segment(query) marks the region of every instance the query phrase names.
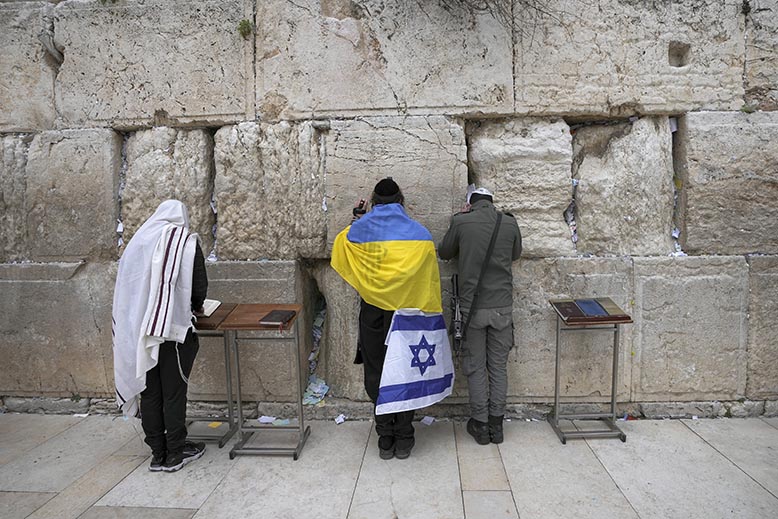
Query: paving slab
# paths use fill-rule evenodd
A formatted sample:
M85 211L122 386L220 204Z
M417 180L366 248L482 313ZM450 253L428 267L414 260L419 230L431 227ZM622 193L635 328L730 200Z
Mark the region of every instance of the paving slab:
M778 428L778 417L775 417L771 418L762 418L763 421L776 428Z
M348 519L381 519L385 518L422 519L437 517L452 519L463 518L464 514L453 428L453 423L437 422L428 427L416 426L416 444L409 459L380 460L378 454L376 433L372 430L349 513Z
M148 471L148 464L144 462L97 502L96 506L199 509L234 465L233 461L229 460L228 453L233 441L220 450L215 444L207 444L205 453L201 458L174 474Z
M87 417L71 428L0 467L0 490L15 491L50 492L60 492L100 463L135 434L135 430L125 422L111 417Z
M676 517L713 519L726 517L773 518L778 507L778 500L679 421L641 421L620 422L620 427L627 435L627 443L598 440L586 441L642 519Z
M66 519L76 519L101 497L143 462L147 458L140 456L110 456L87 473L28 517L32 519L45 519L49 518Z
M52 416L21 414L0 414L0 466L19 456L80 422L82 418L67 416Z
M622 518L638 518L637 514L585 442L571 441L563 446L548 423L512 421L505 424L505 442L500 445L500 450L513 493L520 517L537 519L565 517L586 518L617 517Z
M466 519L518 519L518 514L511 491L463 491L463 497Z
M338 426L333 422L309 422L312 431L300 457L296 462L290 457L265 457L249 456L239 457L232 462L234 467L202 506L195 518L208 518L220 516L234 518L252 518L267 514L275 519L306 517L345 517L352 497L372 422L347 422ZM278 433L271 436L263 431L265 446L277 445L283 442L284 433Z
M480 445L466 432L466 422L457 422L454 426L461 484L463 491L510 491L510 487L497 444ZM476 501L480 498L474 497Z
M23 492L6 492L0 491L0 516L4 519L23 519L33 512L57 494L53 493Z
M145 507L116 507L94 506L81 515L79 519L136 519L140 517L144 519L190 519L197 510L181 509L149 508Z
M757 418L750 419L720 419L698 420L682 420L686 425L719 452L774 495L778 497L778 465L776 459L778 452L778 429Z

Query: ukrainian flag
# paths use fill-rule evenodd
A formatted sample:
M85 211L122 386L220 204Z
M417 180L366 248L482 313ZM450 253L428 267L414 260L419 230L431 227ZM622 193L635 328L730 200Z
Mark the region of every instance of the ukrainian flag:
M428 313L442 312L439 272L434 243L426 228L409 217L399 203L377 205L369 212L338 234L333 245L331 265L360 295L368 303L385 310L396 310L402 308L416 308Z

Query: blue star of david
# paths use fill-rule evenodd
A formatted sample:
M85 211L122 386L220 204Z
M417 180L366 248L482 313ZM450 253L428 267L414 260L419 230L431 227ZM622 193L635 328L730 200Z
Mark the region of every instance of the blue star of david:
M409 347L413 355L413 358L411 362L411 367L418 367L422 376L423 376L428 367L436 365L434 354L436 345L428 343L425 336L423 334L420 341L417 345L410 344ZM428 354L427 358L423 363L420 359L419 355L422 350L426 350Z

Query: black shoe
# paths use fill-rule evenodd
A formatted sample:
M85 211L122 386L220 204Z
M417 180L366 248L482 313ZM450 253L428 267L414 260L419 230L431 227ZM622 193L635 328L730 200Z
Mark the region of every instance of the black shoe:
M407 459L410 455L413 448L415 444L415 440L412 436L410 439L401 439L396 442L395 450L394 454L397 459Z
M162 470L168 472L174 472L180 470L185 465L201 457L205 451L205 444L202 442L194 442L186 441L182 452L168 455L167 459L163 466Z
M166 458L166 453L156 454L153 453L151 461L148 470L153 472L162 471Z
M379 456L381 459L388 460L394 457L395 453L395 439L391 436L379 436L378 444L379 450Z
M489 435L492 443L499 444L504 441L503 428L503 416L492 416L490 415L488 419Z
M473 436L477 443L481 445L486 445L490 443L489 427L488 423L479 421L472 418L467 423L467 432L472 436Z

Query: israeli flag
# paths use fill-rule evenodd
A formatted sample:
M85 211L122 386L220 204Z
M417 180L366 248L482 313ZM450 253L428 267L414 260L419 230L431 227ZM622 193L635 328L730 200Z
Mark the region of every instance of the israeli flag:
M441 313L427 313L414 309L400 309L395 312L386 341L387 348L376 406L376 414L378 415L422 408L440 401L452 392L454 381L454 369L449 341L444 319Z

